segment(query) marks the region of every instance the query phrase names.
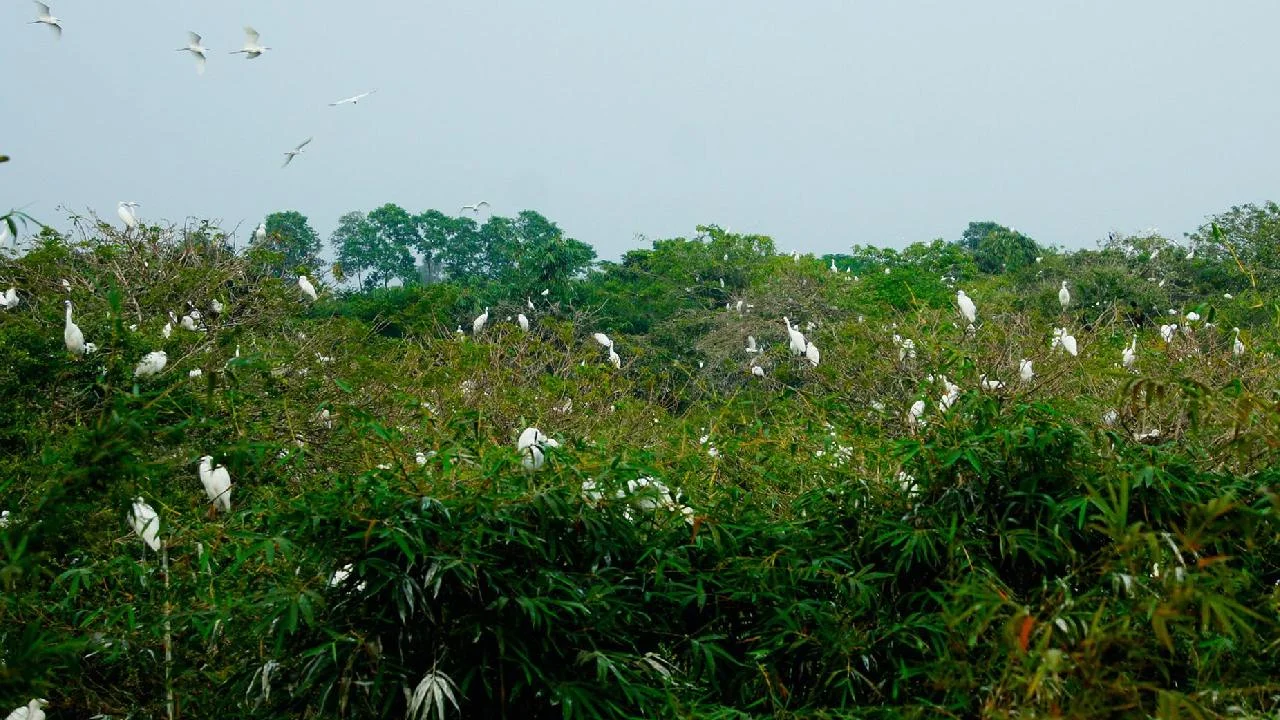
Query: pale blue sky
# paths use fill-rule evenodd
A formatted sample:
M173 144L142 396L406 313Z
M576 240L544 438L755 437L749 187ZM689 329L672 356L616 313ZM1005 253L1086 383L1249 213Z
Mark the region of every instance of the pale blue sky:
M501 215L536 208L609 259L636 245L633 237L688 235L702 221L773 235L780 248L832 253L859 242L894 246L940 236L955 239L971 219L996 219L1049 243L1089 247L1109 230L1134 231L1153 226L1175 237L1231 204L1275 198L1280 171L1271 140L1280 121L1280 100L1272 90L1280 65L1272 37L1280 16L1276 0L977 1L715 0L626 3L596 0L525 3L464 0L366 3L325 0L59 0L51 5L66 27L61 41L34 24L35 4L10 0L0 9L0 150L14 159L0 170L0 206L21 206L61 227L60 205L113 219L116 200L138 200L144 219L218 218L248 230L271 210L298 209L327 237L340 214L392 201L416 212L488 199ZM205 76L180 52L188 28L202 33L212 52ZM241 47L244 24L253 24L273 51L251 62L226 53ZM282 153L309 135L316 136L308 152L281 171ZM357 107L328 108L326 103L375 87L380 91Z

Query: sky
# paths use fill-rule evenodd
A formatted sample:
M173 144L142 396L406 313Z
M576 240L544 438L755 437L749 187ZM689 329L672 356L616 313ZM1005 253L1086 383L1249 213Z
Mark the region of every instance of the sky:
M1280 120L1280 55L1273 50L1280 5L1274 0L1085 0L871 1L855 0L654 0L642 3L586 0L527 3L469 0L370 3L332 0L58 0L50 5L65 27L61 41L34 20L35 3L7 0L0 9L0 150L13 160L0 168L0 207L20 207L56 227L66 227L68 212L114 218L117 201L134 200L147 223L211 217L244 236L270 211L299 210L326 239L342 213L394 202L415 213L487 200L496 215L536 209L609 260L659 237L692 236L700 223L771 235L781 251L840 252L857 243L896 247L934 238L958 239L969 220L996 220L1048 244L1090 248L1109 231L1138 232L1153 226L1174 239L1231 205L1275 199L1280 172L1272 142ZM182 48L188 29L201 33L212 52L203 77ZM253 61L227 53L241 47L246 23L273 49ZM328 107L328 103L375 87L378 92L356 106ZM284 152L311 135L315 141L286 169Z

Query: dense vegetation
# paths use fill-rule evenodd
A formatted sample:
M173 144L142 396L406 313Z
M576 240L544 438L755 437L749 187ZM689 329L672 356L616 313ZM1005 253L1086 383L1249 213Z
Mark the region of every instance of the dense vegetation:
M957 239L816 258L778 252L769 238L708 228L603 262L536 212L477 222L390 206L344 216L331 242L337 265L321 268L321 240L297 212L270 216L265 239L239 252L217 227L115 229L102 222L41 233L0 263L0 290L15 285L20 303L0 312L0 664L0 709L48 697L50 717L1103 717L1267 716L1280 708L1280 410L1276 370L1280 207L1235 207L1179 245L1156 234L1110 237L1098 250L1057 251L996 223L974 223ZM231 473L231 513L214 511L196 471L204 454ZM159 513L161 552L149 550L125 522L137 497ZM535 472L515 440L530 425L559 441ZM818 366L789 354L784 315L822 350ZM66 299L95 353L74 357L62 339ZM138 361L155 349L168 353L161 374L135 378ZM955 308L961 287L978 304L972 330ZM1050 345L1055 326L1075 334L1078 357ZM321 291L313 304L298 290L296 274L307 273ZM622 362L616 369L592 333L608 333ZM1121 368L1122 352L1136 332L1136 362ZM473 335L471 321L488 307L488 327ZM1020 380L1021 359L1033 360L1035 379ZM198 311L194 331L171 319ZM907 422L914 402L924 401L920 424ZM1064 279L1073 299L1064 310L1057 295Z

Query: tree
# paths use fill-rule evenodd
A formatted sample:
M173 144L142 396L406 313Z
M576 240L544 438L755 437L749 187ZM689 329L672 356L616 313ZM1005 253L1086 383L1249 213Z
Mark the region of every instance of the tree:
M1040 252L1040 248L1033 239L1015 230L991 221L970 222L959 243L974 253L974 258L980 270L995 274L1012 271L1032 263Z
M345 273L354 273L362 289L377 286L387 287L392 280L399 279L405 284L412 284L416 278L414 257L410 251L414 243L419 242L415 220L398 206L387 204L367 215L361 212L349 212L340 217L338 227L330 237L330 243L334 248Z
M437 210L430 210L419 215L417 219L422 243L424 270L436 279L443 275L454 281L466 284L484 278L485 260L476 223L469 218L448 216Z
M1261 282L1269 285L1280 279L1280 205L1269 201L1260 206L1251 203L1233 207L1209 218L1209 222L1187 236L1200 259L1224 261L1234 266L1244 274L1251 276L1253 282Z
M565 236L558 226L537 212L525 210L521 212L514 221L503 219L503 223L486 222L487 233L481 233L490 241L487 246L491 269L497 280L517 297L550 288L560 296L569 281L580 276L590 267L596 256L594 249L588 244Z
M278 275L310 272L319 262L318 255L322 244L317 233L310 225L307 218L297 211L283 211L270 214L266 219L266 236L261 243L254 241L253 247L278 254Z

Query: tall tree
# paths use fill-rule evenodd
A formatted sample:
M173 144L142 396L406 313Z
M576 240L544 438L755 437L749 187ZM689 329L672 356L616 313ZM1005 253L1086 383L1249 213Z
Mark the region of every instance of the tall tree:
M318 256L321 246L320 238L305 216L296 211L283 211L270 214L266 219L266 236L260 243L255 240L252 245L253 249L263 250L277 255L270 264L279 275L310 272L319 264Z
M1038 244L1031 238L1015 230L991 221L970 222L962 236L961 244L973 252L975 261L979 268L985 272L996 273L1011 271L1032 263L1040 252Z

